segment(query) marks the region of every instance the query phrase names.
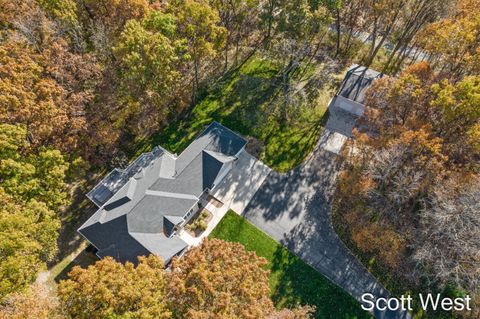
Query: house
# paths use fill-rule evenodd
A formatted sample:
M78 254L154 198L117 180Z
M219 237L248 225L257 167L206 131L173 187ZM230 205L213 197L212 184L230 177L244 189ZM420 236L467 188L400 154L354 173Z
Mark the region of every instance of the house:
M143 154L125 169L115 169L86 195L97 205L98 209L78 230L97 250L97 257L111 256L121 262L130 261L135 263L138 256L153 254L160 255L167 264L175 255L181 255L189 246L177 234L196 212L203 207L211 200L217 185L229 174L239 155L245 148L246 140L217 122L213 122L178 156L172 154L160 147L155 147L151 152Z
M356 116L361 116L365 110L364 103L365 93L371 85L373 81L383 76L383 74L368 68L354 64L349 69L337 93L330 103L330 106L336 107L348 112Z

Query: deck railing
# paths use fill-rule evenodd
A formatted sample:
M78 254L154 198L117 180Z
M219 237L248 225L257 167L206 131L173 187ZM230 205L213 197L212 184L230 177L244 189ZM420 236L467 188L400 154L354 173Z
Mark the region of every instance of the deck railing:
M89 199L99 207L103 206L110 198L134 176L149 165L154 160L166 151L162 148L157 146L153 148L151 152L144 153L142 154L124 169L115 168L108 174L90 191L86 195Z

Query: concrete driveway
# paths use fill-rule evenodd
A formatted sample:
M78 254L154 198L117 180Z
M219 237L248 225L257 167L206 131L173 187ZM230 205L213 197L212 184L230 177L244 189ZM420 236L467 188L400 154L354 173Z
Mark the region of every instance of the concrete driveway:
M219 200L224 203L224 205L238 213L241 214L249 203L258 189L262 186L264 181L271 171L270 168L244 150L239 156L232 169L218 186L214 193L212 195Z
M325 127L330 131L339 133L348 137L351 137L353 128L358 117L338 107L331 105L329 108L329 117Z
M310 157L302 164L288 173L282 174L272 171L266 179L246 208L242 215L273 238L282 244L343 289L359 300L362 294L369 292L378 297L388 295L388 293L365 268L361 265L340 240L333 229L330 219L330 210L335 180L340 167L336 154L324 149L325 143L329 140L328 136L323 135ZM404 312L386 312L377 310L374 314L376 318L411 318L409 314ZM332 134L327 129L325 134Z

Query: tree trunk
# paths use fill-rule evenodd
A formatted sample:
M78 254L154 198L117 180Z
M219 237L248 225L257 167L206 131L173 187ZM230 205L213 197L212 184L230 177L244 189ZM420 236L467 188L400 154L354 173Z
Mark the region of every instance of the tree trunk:
M335 57L339 56L340 50L341 33L341 29L340 12L339 7L335 9L336 13L336 50Z
M196 102L196 97L198 92L199 84L199 60L200 59L196 58L194 60L194 86L192 102L193 106Z
M235 50L235 65L238 65L238 60L239 50L239 46L240 36L238 36L236 37Z
M348 52L350 48L351 42L351 40L353 36L353 27L350 27L349 30L347 37L347 38L344 49L344 53L348 53Z
M370 48L368 52L366 57L364 57L363 61L370 61L370 63L366 62L365 63L367 67L371 64L371 61L373 61L375 48L376 48L376 43L378 28L378 18L376 17L373 24L374 26L371 35L371 43Z
M293 58L290 58L290 60L287 66L284 70L283 75L283 85L284 101L283 106L281 110L281 121L282 125L285 125L287 118L287 110L289 106L290 102L289 100L290 80L290 75L293 64Z
M271 36L273 21L273 12L275 7L276 1L277 0L270 0L269 3L268 22L267 34L265 38L265 42L267 45Z
M228 69L228 55L230 40L230 33L231 32L227 31L227 35L225 45L225 58L224 71L225 73Z

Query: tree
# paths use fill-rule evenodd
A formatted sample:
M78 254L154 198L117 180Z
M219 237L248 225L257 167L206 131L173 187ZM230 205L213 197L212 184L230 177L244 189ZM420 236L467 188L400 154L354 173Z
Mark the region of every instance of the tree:
M0 51L0 64L2 79L0 86L3 94L0 100L0 118L3 122L20 123L27 125L31 135L32 140L35 144L39 144L52 137L58 137L61 133L57 131L66 126L67 119L66 110L58 106L55 102L61 101L62 88L51 79L42 76L42 67L37 62L41 57L24 44L11 42L2 44Z
M139 264L135 266L129 262L124 264L114 261L112 257L107 257L84 269L77 266L69 273L69 279L61 282L58 289L61 306L69 318L83 318L87 319L104 318L170 318L171 314L166 305L164 297L165 278L163 262L156 256L152 255L148 257L139 257Z
M82 0L81 2L86 12L90 19L101 22L109 31L111 38L119 34L127 21L132 19L139 20L146 16L150 9L149 1L145 0Z
M370 210L377 215L383 216L387 215L391 221L404 223L403 219L414 213L419 201L425 198L436 182L442 178L446 159L442 152L442 139L434 137L426 130L420 129L416 131L405 131L397 138L387 142L385 146L374 151L372 159L368 162L366 172L372 179L374 187L368 192Z
M406 0L367 0L367 4L366 19L371 23L370 38L370 46L367 54L363 58L363 64L368 67L371 65L374 59L394 29L394 27L398 20L402 9L406 5Z
M27 202L22 202L7 194L2 187L0 190L0 254L1 258L0 265L0 300L9 294L23 289L35 280L37 275L45 266L45 262L52 259L56 251L56 241L60 224L53 211L49 210L46 205L33 199Z
M170 14L166 14L159 11L153 11L141 21L132 20L128 21L116 47L113 50L120 63L120 82L121 92L126 92L120 96L124 106L124 110L120 110L120 121L124 121L133 115L139 120L134 122L138 127L148 128L160 123L170 114L174 111L170 105L178 92L181 67L187 57L184 56L184 43L176 38L177 28L176 18Z
M287 309L276 311L269 297L268 272L260 268L267 262L262 258L258 257L252 252L246 252L242 245L215 240L205 240L201 245L188 251L184 257L174 259L168 271L164 270L163 262L157 256L139 257L138 267L129 262L124 265L115 261L110 256L85 269L75 267L69 274L69 279L61 282L58 291L61 305L66 314L71 318L102 318L111 317L134 318L286 318L308 319L313 307L300 307L294 310Z
M478 211L477 201L478 167L478 131L480 119L479 82L477 76L467 76L462 79L452 79L436 72L425 62L408 67L398 78L385 77L376 81L368 91L365 98L366 109L352 143L356 151L346 155L345 171L341 174L335 198L334 216L355 247L365 253L411 286L436 290L445 289L451 284L478 295L474 286L478 284L478 245L470 241L477 231L473 211ZM420 287L420 283L426 283L426 287Z
M43 319L61 319L65 317L60 314L58 307L58 299L50 289L44 285L35 282L25 293L13 293L8 299L4 301L3 306L0 310L0 318L5 319L24 319L28 318Z
M86 105L92 101L95 78L98 74L98 66L87 56L80 57L67 51L66 42L59 40L39 54L25 42L6 41L0 44L0 89L3 93L0 99L0 121L8 123L20 123L26 125L33 146L50 145L65 151L76 151L82 147L81 140L86 134L86 126L84 114Z
M438 124L434 127L437 134L443 138L446 143L444 152L449 156L450 160L457 165L468 166L475 168L475 160L480 154L475 146L475 141L470 137L478 134L480 119L480 76L468 76L454 84L450 83L447 79L432 85L433 98L430 104L440 114L438 117Z
M355 49L361 50L363 43L354 39L362 40L369 47L363 58L363 64L370 65L383 47L388 57L383 67L383 72L396 74L400 70L406 59L416 60L418 55L423 53L419 46L418 35L427 24L437 21L445 11L454 10L449 6L452 1L434 0L345 0L341 1L328 1L334 3L330 8L335 19L336 43L335 55L347 59L355 55Z
M47 12L62 21L73 24L78 24L77 13L76 15L77 8L75 0L36 0L39 5Z
M50 260L54 257L57 248L56 243L60 223L55 213L60 207L66 203L66 193L63 181L68 167L59 151L45 149L32 154L27 141L27 133L24 127L5 124L0 124L0 220L0 299L13 292L21 290L34 281L39 271L45 266L45 262Z
M254 252L246 252L243 246L237 243L231 243L215 239L204 241L202 245L192 249L182 258L172 261L170 274L168 282L168 291L167 296L175 318L267 318L274 310L273 304L268 296L269 289L268 282L268 272L261 268L267 263L265 259L257 257Z
M89 39L93 45L97 56L104 61L108 63L112 63L112 48L116 43L125 25L128 20L141 20L150 12L151 6L147 0L80 0L83 16L84 24L90 32Z
M369 126L369 129L388 136L393 135L392 127L405 127L416 129L424 125L427 120L435 118L434 109L430 107L432 93L430 88L436 80L435 75L428 63L420 63L407 68L398 78L384 77L374 82L372 86L366 94L365 103L367 106L365 114L361 120L363 124Z
M312 314L315 312L315 308L310 306L302 306L304 307L299 307L295 309L283 309L274 311L274 313L267 318L269 319L310 319L312 318Z
M409 55L413 60L417 58L412 58L412 50L415 49L415 55L419 50L417 36L428 23L432 23L436 21L444 11L449 9L449 1L437 0L413 0L407 1L400 14L399 22L392 34L390 41L395 44L383 68L384 72L392 71L395 75L400 69L402 64Z
M192 94L194 102L199 89L199 85L202 75L201 73L203 65L203 61L208 58L212 59L216 57L219 51L223 48L226 32L225 28L219 26L220 19L217 11L210 6L206 0L175 0L170 2L165 11L167 13L173 14L177 20L177 31L179 39L186 39L186 43L188 52L192 58L194 71L193 92Z
M345 0L343 1L334 1L330 7L332 15L335 19L335 30L336 34L335 41L335 57L341 56L345 58L350 55L356 32L361 30L363 22L363 19L358 19L366 10L366 2L363 0Z
M2 189L7 193L26 202L32 199L39 201L45 204L49 209L56 210L67 203L67 196L65 190L64 180L68 165L65 161L62 154L57 150L43 148L37 153L31 153L30 146L27 141L27 132L24 127L5 124L0 124L0 136L2 139L2 147L4 150L0 152L0 179L2 182Z
M416 130L428 126L432 133L443 140L442 153L448 157L448 164L453 165L474 168L474 159L479 153L471 136L475 136L480 118L480 111L478 98L480 90L479 77L475 76L469 76L456 83L435 74L427 63L419 63L408 68L397 78L390 78L386 77L375 82L366 95L366 102L368 106L362 121L365 126L385 137L397 136L405 128Z
M438 22L433 23L427 26L420 36L420 43L425 51L429 52L433 57L433 65L443 74L445 74L455 79L459 79L466 75L477 75L480 71L480 13L478 9L480 2L479 0L459 0L455 9L452 15Z
M225 62L224 69L227 70L229 65L229 55L233 45L235 48L234 61L233 65L236 66L238 64L239 52L239 47L241 42L247 40L254 41L251 37L258 27L259 22L260 4L260 0L210 0L209 2L212 7L218 10L221 24L227 31L225 39Z
M479 270L480 266L480 243L477 239L480 235L480 180L478 175L467 183L458 185L455 181L451 180L437 188L429 196L428 203L421 213L421 226L416 233L416 239L412 258L424 276L444 287L452 283L472 294L479 294L480 280Z
M267 18L267 33L271 34L266 39L266 46L270 47L270 53L274 58L279 60L283 64L281 72L279 75L284 99L280 106L280 119L282 123L286 123L288 110L292 103L291 98L292 93L291 80L299 69L300 65L308 59L304 64L308 66L309 62L314 59L322 43L324 36L327 32L327 27L330 21L329 11L319 2L313 2L305 0L297 0L295 1L273 1L274 8L269 7L268 9L275 13L273 17L271 12L263 16Z

